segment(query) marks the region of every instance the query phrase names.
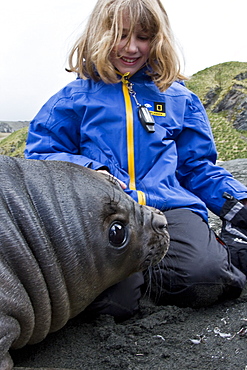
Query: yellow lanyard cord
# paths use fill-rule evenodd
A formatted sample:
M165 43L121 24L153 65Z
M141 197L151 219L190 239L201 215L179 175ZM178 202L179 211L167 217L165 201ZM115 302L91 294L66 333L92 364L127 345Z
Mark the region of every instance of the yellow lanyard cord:
M129 188L132 190L136 190L135 173L134 149L134 129L133 114L131 100L129 92L128 86L127 86L129 82L128 79L129 73L125 73L122 78L123 86L123 92L125 101L126 109L126 120L127 138L127 142L128 164L128 171L130 178ZM138 199L138 203L144 205L146 204L146 198L144 193L140 191L137 191Z
M127 138L127 142L128 164L128 170L130 178L130 182L129 187L132 191L136 189L135 178L134 154L134 137L133 118L133 114L131 100L129 93L128 86L127 88L128 81L126 77L128 77L129 73L124 75L122 79L123 85L123 91L126 107L126 120Z

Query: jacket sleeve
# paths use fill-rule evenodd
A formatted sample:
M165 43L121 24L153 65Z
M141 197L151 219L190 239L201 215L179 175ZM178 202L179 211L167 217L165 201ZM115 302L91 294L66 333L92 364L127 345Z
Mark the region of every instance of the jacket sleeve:
M27 159L54 160L66 161L94 169L104 168L107 169L104 165L85 156L81 153L80 144L80 127L82 118L73 110L73 99L70 97L59 97L59 93L51 98L41 109L33 121L30 122L29 130L24 154Z
M247 188L233 177L229 172L215 164L217 157L217 153L210 125L205 111L199 99L192 93L192 99L188 102L185 110L184 127L177 140L178 160L178 167L177 176L182 186L189 190L200 198L212 212L219 215L225 200L222 193L227 192L239 200L247 197Z

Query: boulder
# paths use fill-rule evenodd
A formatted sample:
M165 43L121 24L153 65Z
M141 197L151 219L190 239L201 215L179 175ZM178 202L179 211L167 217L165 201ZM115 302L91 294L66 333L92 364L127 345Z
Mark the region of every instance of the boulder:
M28 127L29 125L29 121L0 121L0 132L7 133L11 133L20 129L24 127Z
M229 91L219 103L217 103L212 112L214 113L225 112L227 113L227 117L231 122L233 119L233 125L235 129L242 130L247 130L247 89L243 86L235 83ZM209 106L209 103L206 104Z
M246 186L247 186L247 158L242 158L244 159L238 159L227 161L220 163L220 166L224 168L232 174L234 178L242 183ZM220 218L209 211L209 224L212 229L218 234L219 234L221 227L222 222Z

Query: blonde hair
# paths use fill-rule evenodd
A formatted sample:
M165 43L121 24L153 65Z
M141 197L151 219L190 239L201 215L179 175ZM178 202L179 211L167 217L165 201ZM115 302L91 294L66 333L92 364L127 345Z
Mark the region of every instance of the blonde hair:
M83 79L91 78L96 81L101 79L106 83L115 83L119 82L115 69L109 58L113 48L122 38L123 16L127 14L131 25L127 39L129 41L136 24L140 24L141 28L150 35L150 50L148 62L152 72L148 72L154 82L162 92L165 90L177 79L187 79L180 72L180 62L176 51L169 20L166 12L160 0L98 0L82 35L75 44L69 56L69 67L68 71L75 72Z

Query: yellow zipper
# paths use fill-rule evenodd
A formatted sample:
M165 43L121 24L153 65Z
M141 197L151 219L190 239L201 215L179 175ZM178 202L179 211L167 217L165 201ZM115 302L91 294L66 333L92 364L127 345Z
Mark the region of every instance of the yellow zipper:
M125 102L126 112L126 119L127 139L127 143L128 165L128 172L130 177L130 181L129 188L132 190L136 190L135 174L134 151L134 130L133 113L131 100L127 84L129 83L128 78L130 74L131 73L125 73L122 78L123 88L123 93ZM145 195L146 194L141 191L137 191L138 201L139 204L144 205L146 204L146 199Z

